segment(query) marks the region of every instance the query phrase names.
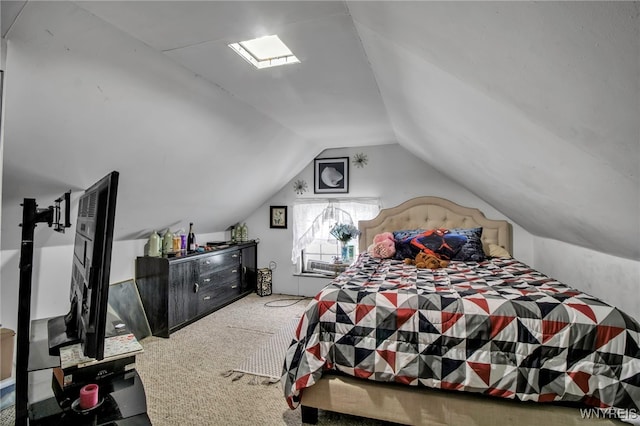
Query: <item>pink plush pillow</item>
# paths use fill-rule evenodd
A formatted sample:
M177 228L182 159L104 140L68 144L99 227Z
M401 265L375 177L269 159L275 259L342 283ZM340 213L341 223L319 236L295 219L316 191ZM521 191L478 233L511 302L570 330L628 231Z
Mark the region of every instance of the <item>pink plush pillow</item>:
M379 234L374 237L373 243L368 249L369 254L373 257L378 258L390 258L394 256L396 251L395 248L395 241L393 237L393 234L389 232L384 232L386 233Z
M383 232L385 233L378 234L374 237L373 242L374 244L380 242L387 240L390 240L395 243L394 235L390 232Z

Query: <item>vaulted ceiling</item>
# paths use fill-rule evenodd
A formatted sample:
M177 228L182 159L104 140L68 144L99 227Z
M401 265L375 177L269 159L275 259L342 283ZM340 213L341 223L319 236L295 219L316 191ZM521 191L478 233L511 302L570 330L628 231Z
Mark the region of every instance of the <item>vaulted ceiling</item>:
M7 40L3 209L37 186L86 185L96 176L95 157L128 172L121 196L135 207L121 236L133 239L147 233L149 217L168 227L184 218L184 209L191 209L203 233L221 230L268 199L325 148L398 143L473 192L531 233L627 258L640 258L640 7L638 2L560 2L232 1L168 1L2 2L2 32ZM226 46L230 43L276 33L302 61L294 66L255 71ZM160 209L151 201L159 184L170 208ZM12 245L5 235L8 229L3 223L2 246ZM197 207L216 214L196 213Z

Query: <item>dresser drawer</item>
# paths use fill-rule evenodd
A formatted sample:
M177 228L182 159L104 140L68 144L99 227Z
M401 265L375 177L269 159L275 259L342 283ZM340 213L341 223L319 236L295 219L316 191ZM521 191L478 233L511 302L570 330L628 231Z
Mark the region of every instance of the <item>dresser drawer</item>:
M197 292L198 304L197 310L199 314L207 313L233 299L240 294L240 284L238 280L234 282L218 283L201 289Z
M234 251L223 253L210 255L198 260L199 272L201 276L210 274L215 272L234 267L239 267L240 263L240 256L239 251Z
M200 274L198 281L200 289L204 290L214 286L220 286L231 282L240 283L241 273L241 268L239 264L231 267L221 270L204 274Z

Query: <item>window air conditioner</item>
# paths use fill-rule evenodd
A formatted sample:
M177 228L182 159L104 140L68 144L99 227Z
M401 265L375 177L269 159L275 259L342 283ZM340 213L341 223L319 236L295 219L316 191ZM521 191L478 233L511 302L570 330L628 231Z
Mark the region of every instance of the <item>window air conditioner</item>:
M346 264L338 264L329 262L325 262L316 260L308 260L307 263L307 270L313 272L332 275L336 275L346 270L348 265Z

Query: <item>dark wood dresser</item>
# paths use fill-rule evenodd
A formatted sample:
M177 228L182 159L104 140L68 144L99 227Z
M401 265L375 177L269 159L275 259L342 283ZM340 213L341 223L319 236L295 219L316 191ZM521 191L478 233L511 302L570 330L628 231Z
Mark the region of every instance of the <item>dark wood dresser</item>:
M136 262L136 282L147 318L153 335L164 337L186 325L256 290L257 278L257 244L252 241L244 243L238 243L225 248L203 253L171 258L161 257L137 257Z

